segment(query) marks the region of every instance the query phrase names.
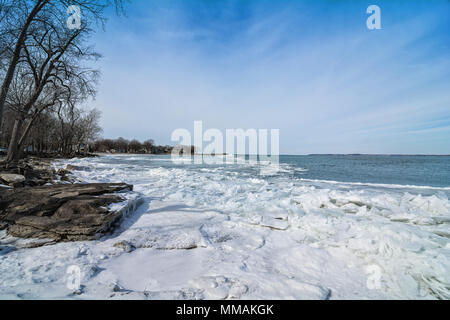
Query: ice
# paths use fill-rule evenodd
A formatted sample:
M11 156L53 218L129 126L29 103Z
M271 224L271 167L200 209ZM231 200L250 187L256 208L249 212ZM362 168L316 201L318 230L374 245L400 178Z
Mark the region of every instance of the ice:
M85 182L128 182L141 197L128 199L130 203L142 201L140 207L130 208L128 215L114 234L95 241L56 244L30 249L0 232L0 298L158 299L450 299L450 213L449 188L435 188L295 179L292 172L302 170L283 165L275 171L273 163L261 168L255 163L198 166L172 163L167 157L144 156L109 156L92 159L76 159L55 162L54 167L75 166L74 175ZM67 268L72 265L79 266L82 274L82 289L78 291L67 288Z

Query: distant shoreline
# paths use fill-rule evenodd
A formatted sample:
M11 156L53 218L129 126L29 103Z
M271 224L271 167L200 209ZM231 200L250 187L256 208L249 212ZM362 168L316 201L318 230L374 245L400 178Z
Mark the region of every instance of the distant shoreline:
M280 156L427 156L446 157L450 157L450 154L331 154L326 153L322 154L280 154ZM117 153L95 152L92 153L100 156L105 155L169 155L172 153ZM196 156L225 156L228 154L193 154ZM249 154L244 155L248 156Z
M352 154L306 154L306 156L450 156L450 154L363 154L356 153ZM291 155L294 156L296 155Z
M125 156L130 155L165 155L169 155L172 153L116 153L98 152L97 152L92 153L98 156L115 155L121 155Z

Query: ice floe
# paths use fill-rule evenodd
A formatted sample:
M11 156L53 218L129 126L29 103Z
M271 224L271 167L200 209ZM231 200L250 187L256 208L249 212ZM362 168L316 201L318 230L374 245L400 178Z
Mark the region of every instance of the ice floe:
M407 299L450 299L450 205L448 188L361 184L307 180L293 177L294 168L284 167L280 170L261 168L254 164L203 166L175 165L165 158L144 156L122 157L108 156L94 159L77 159L56 163L55 166L74 165L74 174L85 182L126 182L134 185L134 190L140 194L143 203L125 219L115 233L99 240L80 243L63 243L37 248L26 248L6 243L8 237L4 235L0 247L0 298L188 299L350 299L354 298ZM80 267L82 288L78 291L67 287L67 268L73 265Z

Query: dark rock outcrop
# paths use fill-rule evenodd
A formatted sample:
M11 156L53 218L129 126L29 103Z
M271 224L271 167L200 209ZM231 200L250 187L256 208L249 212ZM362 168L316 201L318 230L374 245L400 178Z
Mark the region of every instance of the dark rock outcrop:
M23 175L18 174L6 173L0 172L0 183L14 187L23 186L24 183L26 179Z
M48 238L57 241L69 241L90 240L98 238L110 229L114 223L120 219L123 214L119 211L112 211L107 208L110 204L124 201L124 198L116 193L123 191L132 191L133 186L122 183L100 183L98 184L79 184L53 185L1 190L0 197L0 227L7 228L10 235L25 238Z
M31 158L25 158L27 159L22 159L17 163L5 167L4 164L0 164L0 184L8 185L15 188L31 186L39 186L51 183L58 179L55 170L51 166L49 161L41 159ZM16 180L11 182L8 178L15 175L21 175L24 179L20 181ZM68 172L64 172L66 176Z

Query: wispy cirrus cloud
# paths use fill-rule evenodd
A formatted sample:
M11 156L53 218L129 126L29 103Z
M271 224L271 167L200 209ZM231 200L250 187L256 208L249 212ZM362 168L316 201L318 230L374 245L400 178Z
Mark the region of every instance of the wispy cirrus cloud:
M146 1L132 4L127 18L111 20L107 33L98 37L98 47L106 56L102 66L104 77L96 105L103 110L105 135L113 137L120 135L141 138L154 137L159 143L170 143L170 132L177 127L191 128L194 120L203 120L206 126L220 128L280 128L281 153L450 153L450 95L449 22L450 4L445 1L417 1L405 5L405 1L378 1L382 11L382 30L369 31L365 26L367 1Z

